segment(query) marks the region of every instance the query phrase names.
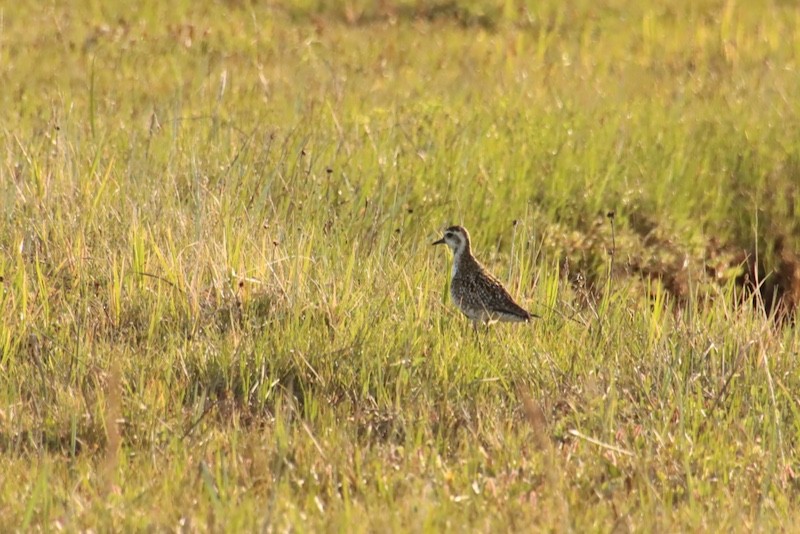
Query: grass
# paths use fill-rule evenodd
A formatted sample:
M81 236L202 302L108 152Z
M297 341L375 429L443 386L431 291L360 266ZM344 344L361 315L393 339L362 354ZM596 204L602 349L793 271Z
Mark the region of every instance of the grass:
M797 448L800 438L800 341L791 314L800 297L799 85L800 9L782 2L499 2L298 2L90 2L0 7L1 216L0 254L0 530L365 531L515 530L640 531L790 531L798 518ZM478 341L446 297L447 255L428 246L445 224L465 223L480 257L541 320L530 326L497 325Z

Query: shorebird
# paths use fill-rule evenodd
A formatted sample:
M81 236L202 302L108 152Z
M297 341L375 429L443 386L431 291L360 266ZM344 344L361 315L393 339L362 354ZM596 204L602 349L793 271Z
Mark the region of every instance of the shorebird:
M469 234L466 229L460 226L450 226L444 233L443 237L431 245L446 244L454 253L450 291L452 299L456 305L471 321L476 331L478 323L490 324L497 321L518 322L526 322L535 317L516 303L504 287L472 254Z

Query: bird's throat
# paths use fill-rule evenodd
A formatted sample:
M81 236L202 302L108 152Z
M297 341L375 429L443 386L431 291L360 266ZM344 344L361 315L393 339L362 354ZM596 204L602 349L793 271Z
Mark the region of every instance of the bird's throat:
M454 250L454 253L452 269L452 277L456 276L462 266L465 259L465 254L469 255L468 254L466 248L462 246L458 249Z

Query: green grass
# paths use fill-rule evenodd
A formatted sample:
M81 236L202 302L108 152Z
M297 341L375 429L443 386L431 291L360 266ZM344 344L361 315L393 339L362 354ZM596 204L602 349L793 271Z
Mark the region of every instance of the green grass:
M757 253L761 276L784 272L785 311L800 299L800 138L800 10L787 2L490 1L453 2L284 2L76 2L71 6L16 3L0 7L0 467L0 530L365 531L525 531L770 531L794 528L799 501L800 339L792 322L766 317L760 294L748 299L741 251ZM530 326L497 324L477 341L445 293L450 257L430 244L449 223L468 226L478 255L528 308L544 317Z

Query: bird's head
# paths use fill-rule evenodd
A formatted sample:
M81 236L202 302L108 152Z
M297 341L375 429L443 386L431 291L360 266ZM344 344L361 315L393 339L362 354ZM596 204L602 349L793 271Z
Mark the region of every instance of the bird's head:
M470 242L469 235L466 229L460 226L451 226L444 231L443 237L431 244L433 245L446 244L453 252L456 256L460 256L461 253L470 248Z

